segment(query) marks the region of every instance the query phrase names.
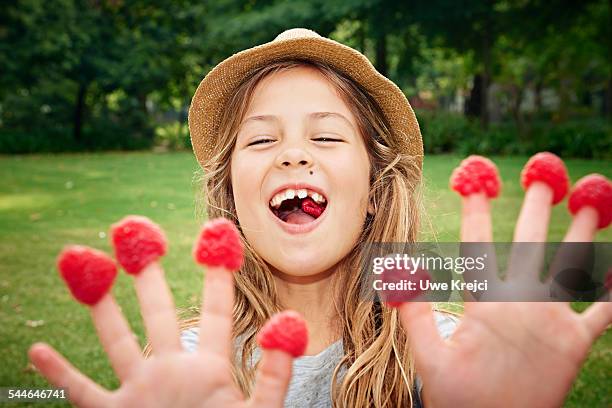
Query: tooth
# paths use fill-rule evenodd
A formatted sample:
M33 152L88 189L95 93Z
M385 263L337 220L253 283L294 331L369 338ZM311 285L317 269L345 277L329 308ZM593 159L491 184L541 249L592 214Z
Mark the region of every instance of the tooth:
M284 199L284 198L285 197L278 194L273 198L274 204L277 207L279 207Z
M285 193L286 198L289 199L293 199L295 196L295 190L291 189L287 189Z
M305 189L301 189L297 191L298 198L302 199L305 198L308 194L307 190Z

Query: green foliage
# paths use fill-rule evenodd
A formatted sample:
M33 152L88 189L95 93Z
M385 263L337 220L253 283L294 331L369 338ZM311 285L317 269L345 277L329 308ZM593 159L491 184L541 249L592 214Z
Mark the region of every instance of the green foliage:
M389 0L348 0L344 1L308 0L223 0L212 2L191 2L187 0L158 0L152 1L24 0L7 4L0 15L0 153L145 148L156 142L173 149L188 145L188 138L181 129L171 130L167 124L175 121L186 123L186 112L195 89L205 74L220 61L237 52L273 39L285 29L304 26L362 51L382 74L390 78L411 98L418 97L443 111L460 110L460 100L470 99L470 113L480 115L484 125L487 112L474 83L495 83L498 94L489 101L497 107L495 120L514 121L514 125L495 124L485 133L473 123L440 113L441 123L424 123L424 127L431 127L431 151L465 151L469 146L491 152L528 152L535 146L547 146L576 155L596 157L609 146L607 127L591 117L603 118L611 114L612 74L609 62L610 38L610 1L604 0L573 2L567 0L477 1L431 0L427 2L400 2ZM527 93L542 95L543 91L553 92L557 101L547 105L537 102L526 108ZM560 141L570 141L573 133L587 141L560 147ZM558 126L539 124L539 119L564 123Z
M417 116L421 129L426 153L441 153L456 152L466 155L470 154L493 155L531 155L541 151L550 151L564 158L574 157L604 159L612 159L612 124L604 119L596 119L572 121L555 124L548 121L535 122L529 129L522 131L527 134L522 136L514 123L506 122L492 125L484 131L477 122L455 113L417 111Z
M191 149L191 141L187 123L177 122L172 122L161 125L155 130L155 138L156 144L170 150L176 150Z

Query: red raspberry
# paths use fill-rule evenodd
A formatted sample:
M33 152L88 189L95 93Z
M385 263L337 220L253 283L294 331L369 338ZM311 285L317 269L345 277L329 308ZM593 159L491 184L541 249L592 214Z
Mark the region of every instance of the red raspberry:
M298 357L304 354L308 341L308 331L305 321L300 314L294 311L288 310L276 314L266 323L257 336L258 345L265 349L279 349L288 353L294 357Z
M193 248L193 255L196 262L203 265L212 266L223 266L228 269L234 271L239 270L243 262L243 246L240 238L240 234L234 223L227 219L221 217L210 221L204 225L196 242Z
M117 273L116 265L113 259L104 252L84 246L76 245L72 245L64 248L59 255L57 261L57 266L63 279L66 283L74 297L81 303L92 306L96 304L109 290L112 286Z
M430 279L429 273L425 270L419 267L413 274L412 270L400 269L394 267L390 269L386 269L381 275L382 282L386 284L408 284L405 282L413 282L414 287L412 289L408 288L402 289L388 289L377 291L382 300L390 307L398 307L405 302L411 301L423 292L420 281L429 281Z
M128 274L139 274L146 266L155 261L166 253L167 245L167 241L164 233L162 229L152 221L146 217L136 215L132 215L124 218L111 226L112 244L115 250L115 254L118 261Z
M476 155L472 155L462 161L459 167L455 168L450 179L451 188L463 196L468 196L475 193L484 192L490 198L494 198L498 196L501 186L501 182L496 165L490 160L484 157Z
M612 220L612 182L602 175L594 173L586 176L577 181L573 188L568 201L568 207L570 212L574 215L584 206L591 206L597 210L599 218L598 229L606 228Z
M526 191L534 181L540 181L546 183L553 191L553 199L552 204L554 205L563 200L569 188L569 179L566 167L562 160L554 154L549 152L541 152L531 157L523 169L521 175L521 184Z
M612 267L610 267L607 272L604 279L604 287L610 291L612 291Z
M303 212L310 215L316 219L317 218L321 215L324 210L324 208L315 202L312 198L308 197L307 197L302 200L301 207Z

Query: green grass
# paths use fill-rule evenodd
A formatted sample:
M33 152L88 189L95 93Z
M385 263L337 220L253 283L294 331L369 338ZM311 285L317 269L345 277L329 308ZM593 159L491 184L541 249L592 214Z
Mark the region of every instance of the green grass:
M49 342L85 373L105 387L116 388L118 384L97 338L86 308L78 306L71 298L59 278L55 266L55 258L64 244L73 243L88 245L111 252L107 234L109 225L127 214L140 214L150 217L166 230L171 248L163 263L178 308L197 305L203 276L190 258L191 245L200 225L194 212L195 190L192 180L197 164L191 153L156 154L152 153L108 153L47 156L17 156L0 158L0 308L0 386L45 387L46 383L28 364L26 352L31 343L42 340ZM459 198L447 188L449 174L462 158L454 156L427 156L425 163L425 215L423 219L423 240L456 241L459 229ZM595 345L567 401L567 407L611 405L612 331L608 331ZM510 241L522 198L522 192L517 181L526 158L493 158L499 166L504 183L503 194L493 203L495 240ZM134 291L129 278L121 273L114 287L114 293L143 345L144 336ZM606 161L567 160L572 180L592 172L600 172L612 178L612 168ZM553 210L549 241L560 241L570 220L564 204ZM599 241L612 241L612 228L598 234ZM36 327L27 321L43 321Z

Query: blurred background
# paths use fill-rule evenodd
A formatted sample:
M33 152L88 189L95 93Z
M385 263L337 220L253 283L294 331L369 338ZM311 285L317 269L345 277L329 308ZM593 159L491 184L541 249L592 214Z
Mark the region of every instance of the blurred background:
M22 0L3 6L0 23L0 73L0 153L17 153L150 148L182 149L190 147L186 119L190 99L199 81L213 66L233 53L271 40L288 27L307 27L366 53L378 70L398 84L418 111L428 153L528 154L547 149L565 157L610 158L612 153L612 135L609 121L612 110L611 38L610 1L526 0L439 0L417 1L358 0L336 1L182 1Z
M111 253L109 226L129 213L148 216L166 231L170 250L161 262L182 317L201 301L202 270L192 261L191 248L204 217L200 215L199 166L191 152L187 123L188 106L198 83L213 66L236 52L272 40L285 29L303 26L362 51L381 73L393 80L408 96L422 128L425 150L421 240L457 241L460 227L460 200L447 186L451 172L467 154L487 155L497 163L503 183L502 195L492 203L495 241L510 241L524 195L519 182L521 169L531 154L548 149L564 158L573 182L594 171L612 179L611 97L612 93L610 0L584 1L538 0L443 0L409 1L372 0L318 1L256 0L182 1L22 0L1 3L0 21L0 386L49 387L28 361L27 348L36 341L46 341L99 384L114 390L119 384L98 341L87 308L76 304L59 277L54 260L65 244L88 245ZM612 330L608 330L595 344L566 401L565 407L612 407ZM120 272L112 290L143 347L146 341L131 278ZM565 201L553 209L548 240L561 241L571 220ZM598 232L597 241L612 242L612 227ZM575 310L583 310L588 304L574 303Z

